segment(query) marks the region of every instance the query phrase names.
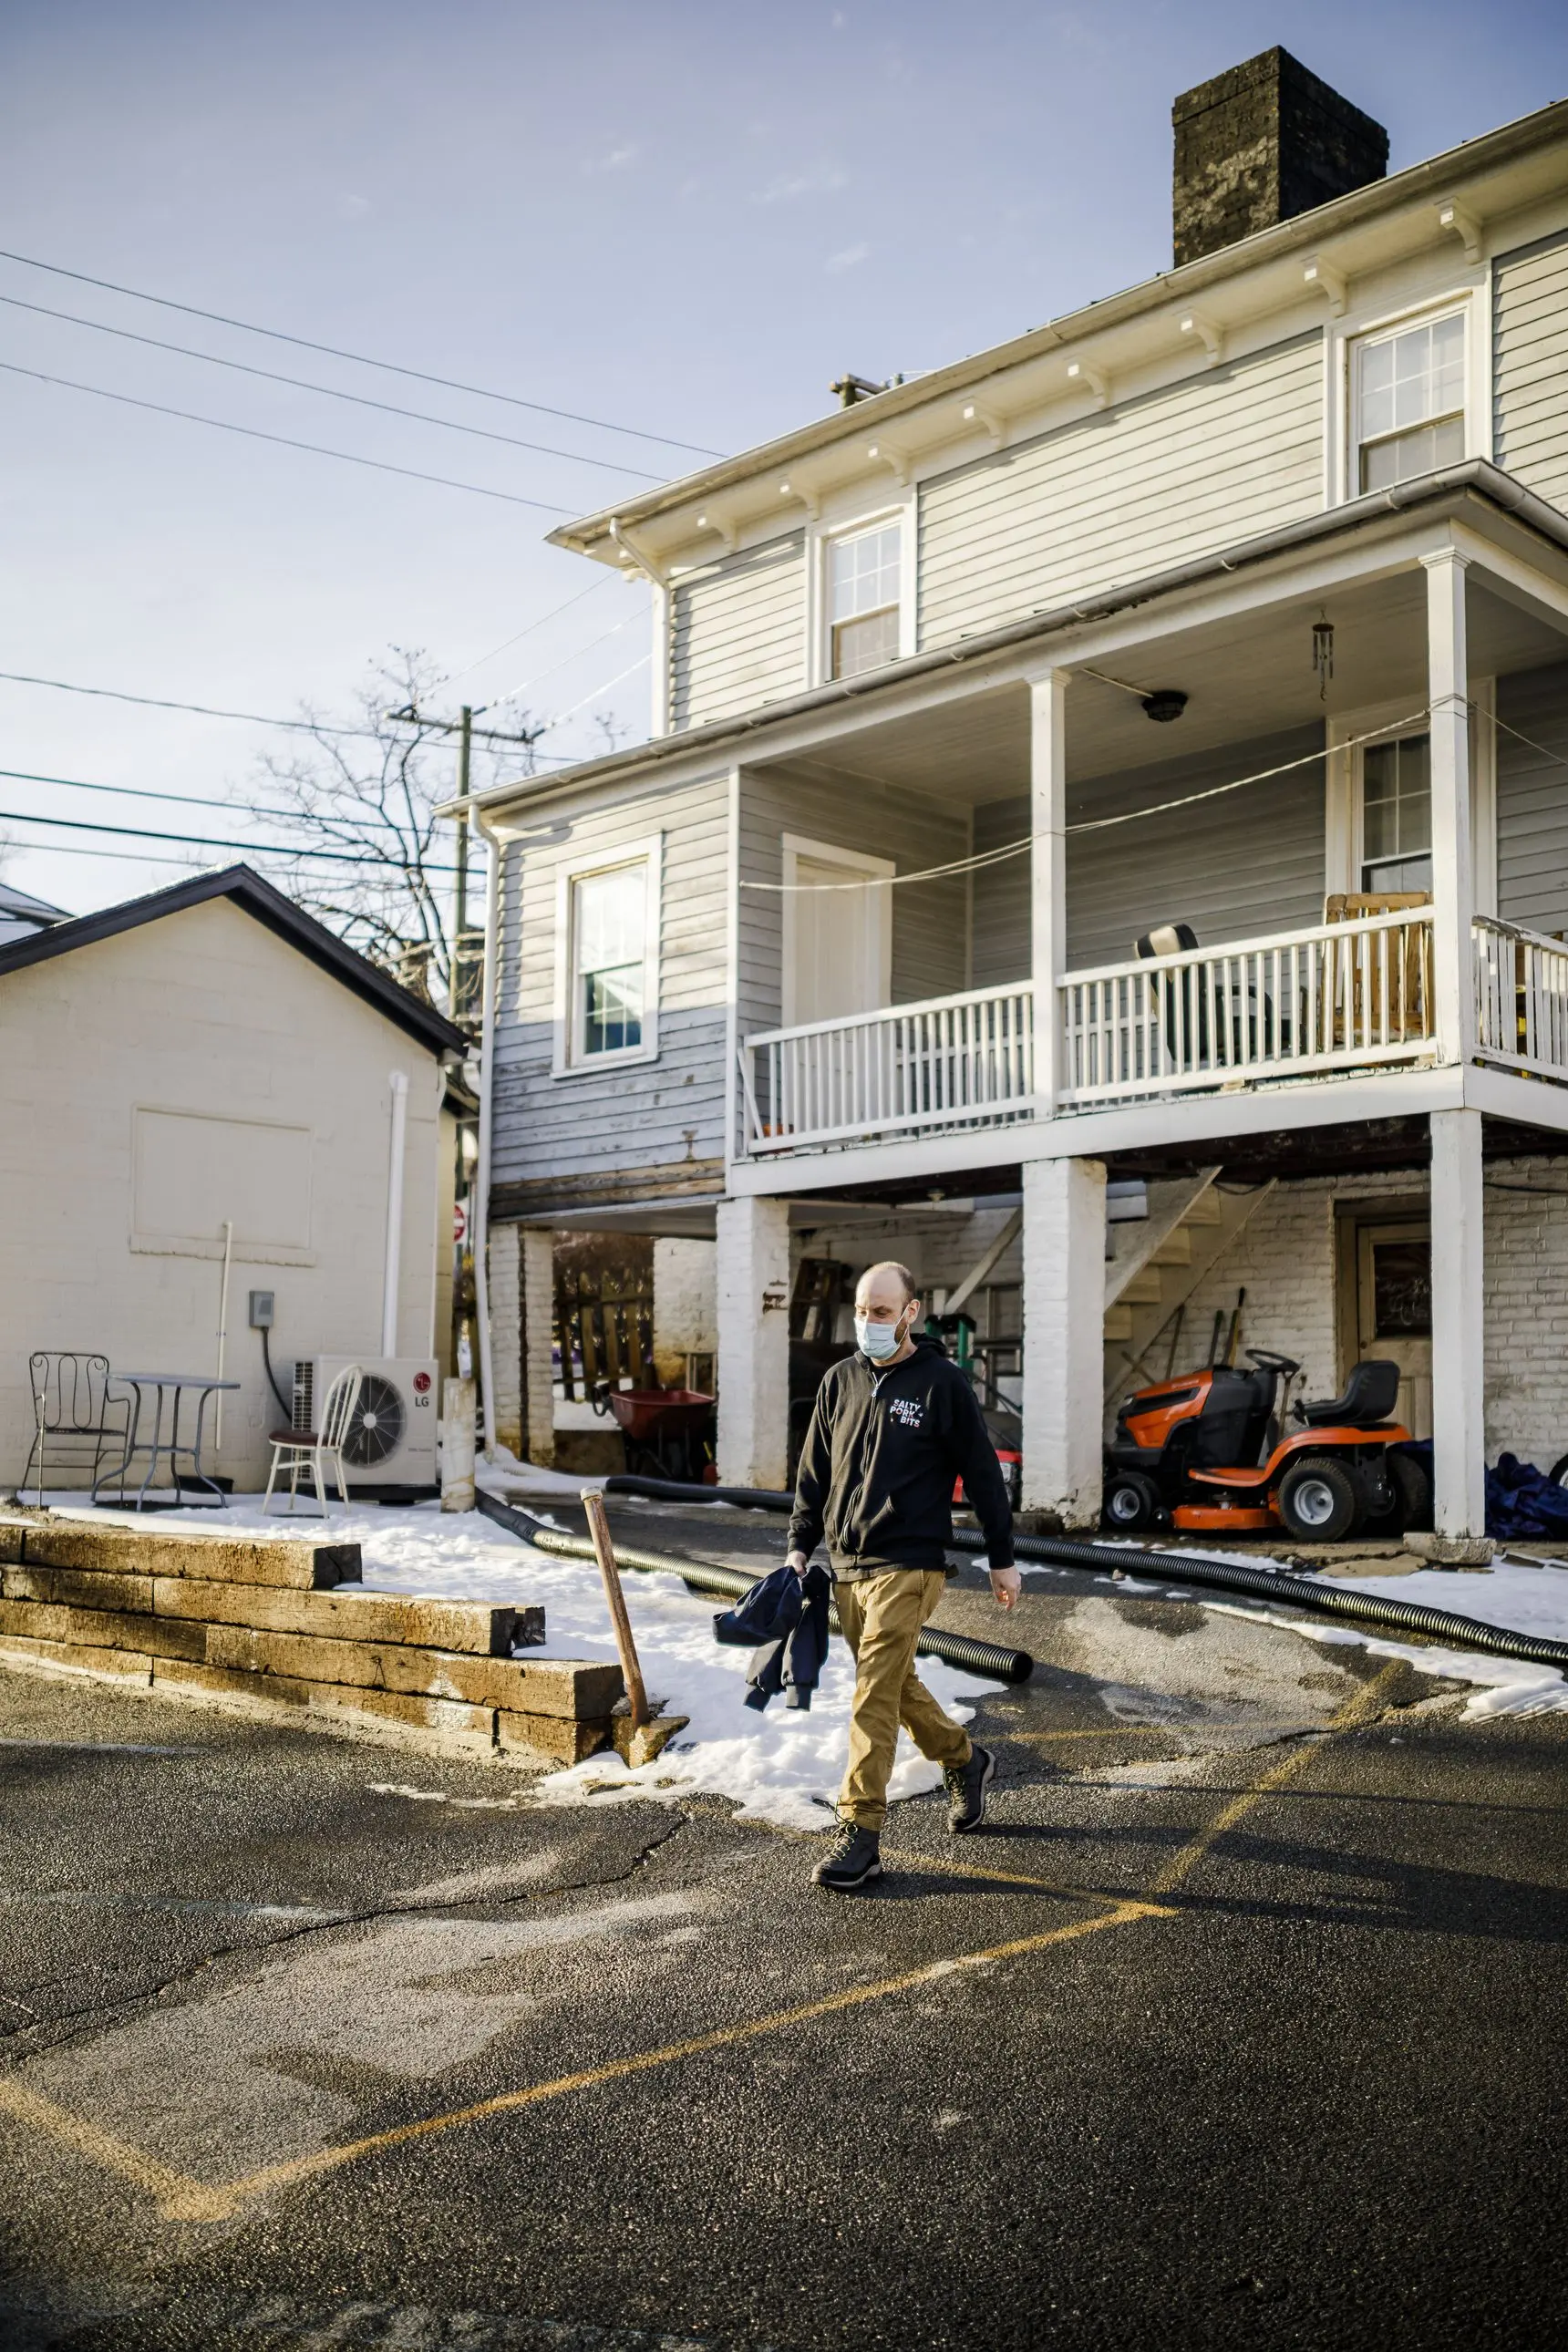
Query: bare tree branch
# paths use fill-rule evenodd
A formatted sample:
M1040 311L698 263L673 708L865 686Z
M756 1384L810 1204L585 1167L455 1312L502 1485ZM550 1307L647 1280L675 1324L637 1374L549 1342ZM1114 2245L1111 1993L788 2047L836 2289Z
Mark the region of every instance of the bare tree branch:
M438 673L420 652L394 646L384 663L374 665L356 698L358 721L374 740L347 740L306 709L311 739L261 761L277 814L254 821L278 839L277 879L304 906L363 953L412 983L449 1003L453 991L456 829L434 812L457 791L458 739L422 715L437 708ZM359 863L327 875L287 852L309 845L351 854ZM508 774L534 772L531 732L525 714L514 723L522 741L505 748ZM497 777L500 747L473 745L471 787L478 791ZM478 899L471 901L465 919L473 927Z

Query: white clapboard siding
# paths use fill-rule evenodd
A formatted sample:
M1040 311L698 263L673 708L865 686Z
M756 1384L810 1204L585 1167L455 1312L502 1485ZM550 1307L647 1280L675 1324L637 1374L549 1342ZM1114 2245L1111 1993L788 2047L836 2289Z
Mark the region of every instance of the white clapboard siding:
M1497 737L1498 912L1503 921L1550 935L1568 928L1568 662L1498 681L1497 709L1500 725ZM1529 745L1506 730L1510 727L1533 740Z
M1159 923L1189 922L1203 944L1303 928L1321 919L1325 866L1323 766L1317 762L1205 803L1091 833L1068 835L1068 969L1114 963L1132 954L1137 937ZM1311 726L1085 782L1072 789L1069 823L1136 811L1303 756L1321 747L1322 728ZM1028 860L1025 856L982 870L973 876L973 985L993 987L1027 976L1030 961ZM984 804L975 812L975 849L1002 845L1028 833L1028 798L1021 795Z
M1568 512L1568 237L1561 235L1499 258L1494 268L1494 461L1537 494Z
M922 484L920 493L920 640L922 647L950 642L1157 572L1318 510L1323 503L1321 344L1315 333L1130 401Z
M779 884L783 878L783 837L786 833L855 852L893 859L901 872L914 873L969 856L968 812L963 807L947 808L917 793L895 793L869 782L790 771L742 772L740 871L748 882ZM893 887L892 1000L899 1003L958 992L967 986L968 909L966 877L962 875ZM741 1031L773 1029L782 1020L782 895L775 889L743 888L741 893L739 1001Z
M672 730L692 728L775 702L805 688L805 576L803 535L797 531L704 567L676 584L671 595L669 708Z
M721 775L676 791L654 792L615 806L574 806L560 815L543 841L511 844L505 855L497 1019L494 1179L497 1182L605 1173L720 1156L723 1148L729 780ZM567 1078L553 1077L558 875L658 832L663 839L658 1059Z

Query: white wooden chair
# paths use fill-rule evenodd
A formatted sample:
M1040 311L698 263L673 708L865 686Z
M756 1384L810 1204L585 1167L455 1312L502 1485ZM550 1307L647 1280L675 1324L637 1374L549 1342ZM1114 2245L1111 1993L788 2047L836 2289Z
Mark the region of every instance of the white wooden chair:
M349 1506L342 1449L358 1402L363 1378L362 1368L353 1363L339 1372L329 1387L321 1412L319 1432L282 1431L272 1433L273 1458L263 1506L264 1516L269 1513L274 1489L280 1474L289 1475L290 1516L296 1509L298 1486L302 1473L312 1482L321 1510L312 1516L328 1517L329 1507L323 1474L334 1476L343 1507Z

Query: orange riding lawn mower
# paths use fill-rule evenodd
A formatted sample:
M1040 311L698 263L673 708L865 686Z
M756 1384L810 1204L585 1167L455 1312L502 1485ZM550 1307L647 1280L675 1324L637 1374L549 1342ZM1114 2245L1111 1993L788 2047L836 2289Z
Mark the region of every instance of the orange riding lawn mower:
M1331 1400L1287 1402L1300 1365L1283 1355L1248 1347L1251 1372L1219 1363L1144 1388L1122 1401L1107 1455L1103 1516L1107 1528L1125 1534L1163 1528L1215 1537L1285 1532L1299 1540L1338 1541L1355 1535L1394 1536L1430 1521L1430 1476L1407 1429L1392 1420L1399 1386L1399 1367L1384 1359L1356 1363L1342 1395Z

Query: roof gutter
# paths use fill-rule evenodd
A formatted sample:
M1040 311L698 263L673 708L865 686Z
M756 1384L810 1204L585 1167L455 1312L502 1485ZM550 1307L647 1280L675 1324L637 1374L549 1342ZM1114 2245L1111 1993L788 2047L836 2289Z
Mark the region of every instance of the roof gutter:
M1568 551L1568 517L1485 459L1473 459L1277 528L1215 555L1194 559L1091 599L1056 608L860 676L814 688L742 717L659 737L548 777L521 781L550 790L627 772L665 760L747 738L785 721L883 693L942 670L962 667L1068 629L1089 626L1177 590L1241 570L1387 516L1396 517L1457 495L1479 495ZM464 806L493 812L537 795L513 783L437 810L444 817Z

